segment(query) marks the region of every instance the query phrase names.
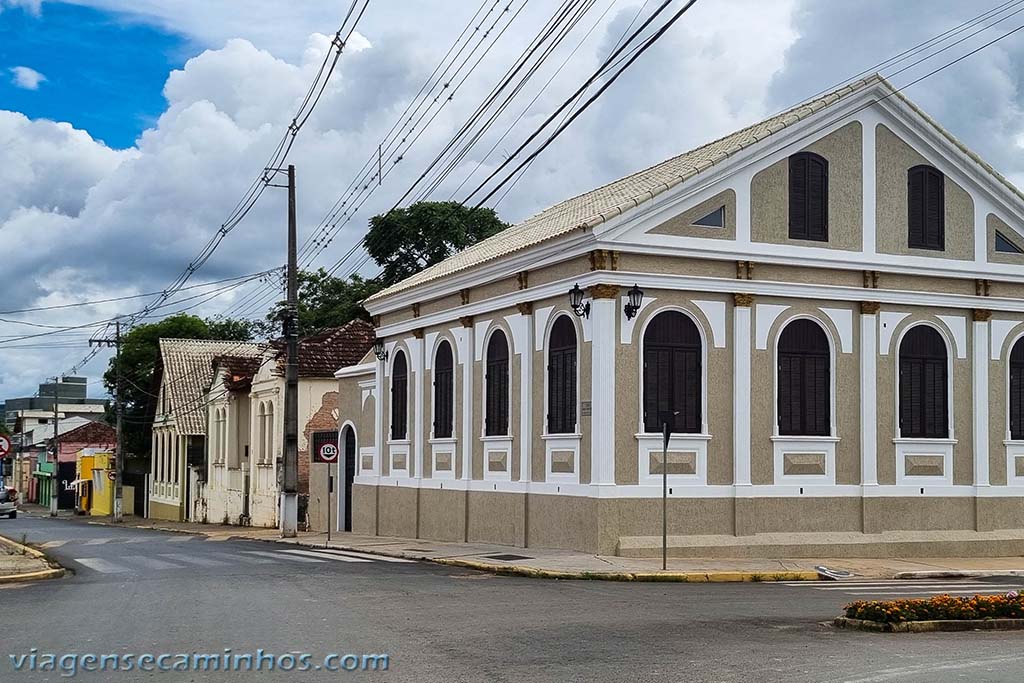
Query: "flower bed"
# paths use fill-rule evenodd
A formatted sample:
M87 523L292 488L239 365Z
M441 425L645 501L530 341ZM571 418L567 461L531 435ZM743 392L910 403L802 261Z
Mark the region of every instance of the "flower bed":
M1024 599L1015 590L1003 595L976 595L972 597L956 597L948 595L941 595L926 599L904 599L884 601L856 601L845 606L845 618L887 624L919 621L955 621L1005 619L1024 619Z

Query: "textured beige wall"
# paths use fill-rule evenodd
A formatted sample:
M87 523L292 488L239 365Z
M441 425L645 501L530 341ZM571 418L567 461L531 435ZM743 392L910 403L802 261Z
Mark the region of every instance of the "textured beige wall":
M975 295L975 279L924 276L908 274L879 273L878 287L882 289L943 294Z
M777 282L792 282L853 287L863 287L863 272L859 270L851 270L831 269L757 263L753 266L753 279Z
M763 533L840 532L859 532L862 526L861 498L847 497L820 498L810 497L792 497L788 498L737 498L736 534L741 536Z
M974 260L974 214L973 201L969 194L949 177L945 177L945 251L935 251L924 249L909 249L908 242L907 172L914 166L928 164L927 160L884 125L879 124L876 129L876 248L879 253L965 260Z
M154 519L173 521L182 521L181 506L167 504L154 501L150 501L149 510L149 518Z
M684 211L680 214L647 231L650 234L655 234L690 237L733 240L736 235L736 196L734 190L728 189ZM725 213L723 227L719 228L699 225L694 225L694 222L723 206L725 207Z
M619 258L619 270L623 271L659 274L672 274L732 278L736 277L737 266L735 260L716 260L628 253L622 253Z
M922 496L913 498L877 497L863 499L865 526L865 533L875 533L894 530L975 530L975 499L966 497L943 498Z
M893 331L888 352L885 356L879 348L877 384L878 408L877 450L878 482L883 485L896 483L896 460L894 439L896 435L897 416L895 395L897 382L898 340L908 327L923 321L927 321L945 331L948 339L953 339L947 328L935 315L952 315L967 316L966 359L956 358L956 348L951 348L953 389L949 398L953 408L953 420L950 426L957 442L953 450L953 484L958 485L969 485L973 483L973 454L972 437L973 417L971 351L971 322L969 312L952 309L935 309L925 313L919 308L887 306L882 310L911 313Z
M828 242L789 239L789 158L783 159L755 174L751 181L751 240L755 242L798 245L858 251L862 248L862 221L863 205L862 131L860 122L852 122L798 151L809 151L824 157L828 162Z
M584 341L581 319L573 314L566 301L566 296L534 301L535 317L537 309L554 306L542 335L548 336L556 317L562 314L568 315L577 330L578 352L577 358L579 382L577 388L578 397L577 418L582 437L580 444L580 483L589 483L591 467L591 418L582 415L581 403L592 400L591 371L592 343ZM532 465L532 481L544 481L546 477L545 444L542 434L546 433L547 425L546 400L547 390L547 360L546 351L533 351L532 394L532 407L533 425L531 461ZM546 337L543 341L544 349L548 346Z
M378 513L378 533L383 536L393 536L409 538L417 537L418 517L418 506L417 502L419 490L413 488L389 486L380 486L379 490Z
M452 542L462 542L465 537L465 527L466 495L464 491L429 489L420 489L419 534L418 538Z
M1009 357L1015 340L1024 330L1024 315L1000 313L994 320L1015 320L1020 322L1010 330L999 349L999 360L989 360L989 479L991 485L1005 485L1007 481L1006 449L1004 443L1008 435L1008 390L1007 386Z
M530 495L527 500L528 508L528 527L527 542L529 547L566 548L583 552L596 552L599 511L598 500L594 498L547 495Z
M640 312L633 327L632 344L616 346L616 363L618 370L616 381L616 482L620 484L634 484L638 483L637 442L635 436L641 429L640 395L641 387L641 333L648 321L667 305L682 308L697 321L706 341L707 407L705 418L712 438L708 444L708 484L730 484L732 480L732 348L714 348L711 326L701 310L692 304L692 299L727 301L727 328L731 319L731 297L717 294L701 294L663 290L651 290L646 295L657 299ZM732 329L726 329L726 338L730 339Z
M354 484L353 489L352 529L354 533L370 535L377 534L377 519L379 487Z
M525 540L525 494L484 492L470 491L468 497L468 542L483 542L504 544L523 547Z
M997 230L1011 242L1020 248L1024 250L1024 239L1012 228L994 214L989 213L986 220L988 262L1024 265L1024 254L1015 254L995 251L995 234Z
M814 303L793 299L755 297L752 331L756 330L756 307L760 304L784 305L789 307L775 320L769 332L767 348L759 351L752 342L751 371L751 387L762 387L762 391L751 391L751 475L753 484L774 484L773 444L770 437L776 432L776 369L775 350L778 338L786 324L797 317L813 317L825 330L833 344L836 394L833 419L839 441L836 447L836 484L860 484L860 443L859 420L860 403L859 358L859 311L852 311L854 344L852 353L842 353L839 332L830 318ZM851 304L840 302L819 302L829 308L849 309Z

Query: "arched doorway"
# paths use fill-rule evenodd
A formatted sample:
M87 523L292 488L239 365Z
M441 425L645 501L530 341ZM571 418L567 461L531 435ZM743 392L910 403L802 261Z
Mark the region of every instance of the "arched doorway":
M352 531L352 490L356 464L356 452L357 448L355 432L351 425L346 425L343 430L342 437L344 461L344 473L343 477L344 485L343 491L344 499L344 509L342 531Z

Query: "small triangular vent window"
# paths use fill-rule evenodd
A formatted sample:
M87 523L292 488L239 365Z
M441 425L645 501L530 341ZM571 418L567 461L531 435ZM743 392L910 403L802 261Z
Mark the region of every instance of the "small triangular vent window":
M1024 254L1024 249L1022 249L1012 242L1001 233L997 231L995 233L995 251L1001 253Z
M720 228L724 227L725 213L725 206L721 206L710 213L693 222L693 225L699 226Z

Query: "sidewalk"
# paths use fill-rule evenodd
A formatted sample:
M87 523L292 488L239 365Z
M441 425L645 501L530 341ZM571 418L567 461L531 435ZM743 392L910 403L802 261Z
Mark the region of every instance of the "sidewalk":
M478 543L451 543L401 538L370 536L334 531L328 544L326 533L301 532L294 539L282 539L276 529L242 527L213 524L182 523L126 517L123 525L203 535L213 540L247 539L336 549L426 561L502 574L544 578L617 580L622 581L687 581L696 582L814 580L819 579L818 566L849 572L856 578L895 578L906 579L988 575L1024 575L1024 557L977 558L787 559L713 559L669 558L667 571L661 571L661 559L602 556L558 549L524 548ZM108 518L84 518L91 524L109 524Z
M46 558L44 554L13 539L0 536L0 584L55 578L63 576L65 571L61 568L53 566Z

